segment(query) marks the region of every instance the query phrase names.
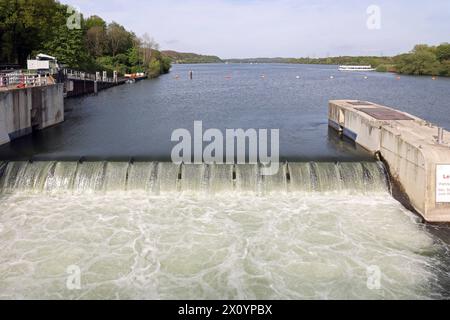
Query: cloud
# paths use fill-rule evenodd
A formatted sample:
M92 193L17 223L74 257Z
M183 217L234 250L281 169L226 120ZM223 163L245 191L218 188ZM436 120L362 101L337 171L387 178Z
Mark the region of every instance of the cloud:
M447 41L450 28L450 2L446 0L435 0L432 4L423 1L353 0L342 1L320 0L316 1L298 0L191 0L151 1L137 0L133 1L111 0L66 0L62 2L76 5L88 14L97 14L109 21L117 21L138 34L149 33L167 49L218 55L222 57L287 56L295 57L310 56L376 54L394 54L410 50L415 43L437 43ZM368 30L366 23L368 17L366 11L372 3L381 7L382 30Z
M175 39L171 40L165 41L163 42L167 45L176 45L180 43L180 41Z

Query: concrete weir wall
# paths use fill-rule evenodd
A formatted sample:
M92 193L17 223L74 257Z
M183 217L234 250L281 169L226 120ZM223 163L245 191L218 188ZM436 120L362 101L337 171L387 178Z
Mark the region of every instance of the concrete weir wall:
M40 130L54 125L64 121L64 88L63 84L56 84L47 86L8 90L9 91L0 91L0 146L22 136L29 134L34 130Z
M329 110L329 125L371 152L380 154L387 164L393 178L400 184L410 203L423 217L427 222L450 222L450 132L443 130L443 141L438 141L438 128L415 116L387 107L364 101L346 100L330 101Z

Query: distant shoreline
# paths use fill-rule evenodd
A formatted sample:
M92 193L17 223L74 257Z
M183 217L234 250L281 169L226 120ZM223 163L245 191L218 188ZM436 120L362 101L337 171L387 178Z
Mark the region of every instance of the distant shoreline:
M377 72L389 72L401 75L431 76L450 77L450 43L444 43L438 46L416 45L411 52L391 57L371 56L345 56L321 58L284 58L280 57L272 58L252 58L222 59L216 56L209 56L190 53L181 53L173 51L163 51L163 55L167 55L172 59L172 63L177 64L225 63L242 64L276 64L274 63L287 64L322 65L334 65L338 66L345 65L369 65L376 69Z
M260 64L258 65L270 64L274 65L278 64L283 65L298 65L329 66L336 66L336 71L343 72L338 70L339 64L335 64L313 63L303 63L281 62L257 62L253 65ZM227 62L229 63L223 62L199 62L189 63L172 63L172 66L177 65L227 65L225 64L234 65L241 65L252 64L249 62ZM421 74L419 75L415 74L411 74L399 73L394 70L378 70L374 71L369 72L384 73L389 73L400 76L402 75L405 76L429 76L446 78L450 78L450 76L437 76L430 74ZM348 71L349 74L352 71ZM363 72L365 71L360 71Z

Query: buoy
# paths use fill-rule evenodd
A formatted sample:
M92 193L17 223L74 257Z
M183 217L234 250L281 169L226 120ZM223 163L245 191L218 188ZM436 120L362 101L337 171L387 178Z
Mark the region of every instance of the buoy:
M432 80L436 80L436 77L434 76L433 75Z
M334 76L330 76L330 79L334 79Z
M296 76L296 79L300 79L300 76Z
M402 78L399 76L395 79L400 80Z
M180 78L178 74L177 76L176 74L175 79L179 79Z
M365 75L364 79L368 79L367 75L366 77Z

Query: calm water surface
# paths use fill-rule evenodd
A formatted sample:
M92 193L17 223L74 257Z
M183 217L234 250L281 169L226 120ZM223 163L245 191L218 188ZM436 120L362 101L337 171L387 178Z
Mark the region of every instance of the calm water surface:
M450 79L439 79L434 81L429 77L415 77L403 76L400 81L391 73L341 73L333 66L267 64L251 65L175 65L171 73L160 78L114 88L102 92L98 95L66 100L66 122L58 126L16 141L0 149L0 159L24 158L53 159L77 158L81 157L105 159L140 157L152 160L169 160L173 144L170 140L173 130L180 128L193 129L193 121L201 120L205 129L216 128L223 130L227 128L257 128L280 129L280 150L283 160L364 160L369 156L365 152L340 142L333 133L329 134L327 123L328 101L332 99L355 99L366 100L398 108L450 129L449 103L450 99ZM194 70L194 81L188 80L188 71ZM174 79L176 75L180 76L179 80Z

